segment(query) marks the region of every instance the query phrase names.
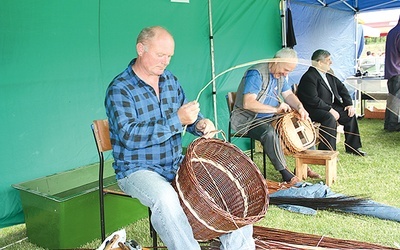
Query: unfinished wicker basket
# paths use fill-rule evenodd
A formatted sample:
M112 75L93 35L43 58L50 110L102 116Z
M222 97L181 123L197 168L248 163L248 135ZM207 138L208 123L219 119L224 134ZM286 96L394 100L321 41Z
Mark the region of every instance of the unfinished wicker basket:
M310 148L315 145L317 135L313 124L310 118L306 120L301 120L296 116L294 112L290 112L283 115L273 122L275 128L279 134L282 147L285 151L286 154L293 154L304 151Z
M263 218L268 207L269 201L268 191L266 182L256 165L252 162L250 158L234 145L228 142L214 138L210 139L200 138L190 144L173 184L179 196L183 208L193 229L194 236L198 240L209 240L236 229L257 222Z

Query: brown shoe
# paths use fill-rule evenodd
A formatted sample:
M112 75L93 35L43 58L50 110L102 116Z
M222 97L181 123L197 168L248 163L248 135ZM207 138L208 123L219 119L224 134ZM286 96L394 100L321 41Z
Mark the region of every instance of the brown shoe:
M313 171L312 171L310 167L307 167L307 176L314 179L320 179L322 178L321 175Z
M294 178L293 176L288 184L290 185L294 185L298 183L298 182L302 182L301 181L297 176L294 176Z

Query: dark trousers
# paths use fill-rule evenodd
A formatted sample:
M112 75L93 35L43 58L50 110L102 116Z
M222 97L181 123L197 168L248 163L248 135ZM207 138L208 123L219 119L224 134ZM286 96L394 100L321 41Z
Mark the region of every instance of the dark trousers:
M324 150L336 150L336 146L337 124L338 123L344 126L345 138L345 147L346 151L355 150L362 147L356 115L349 117L347 111L345 111L343 107L335 104L333 104L333 108L339 113L340 117L338 121L336 121L332 114L325 110L317 109L308 110L311 120L317 122L321 124L319 131L320 138L320 142L317 149Z
M400 78L400 74L389 79L387 83L388 91L389 93L386 105L384 128L384 129L388 131L400 131Z
M252 138L259 141L262 144L264 153L267 155L274 167L278 171L283 170L287 166L283 150L281 146L279 135L275 129L271 124L272 118L263 120L258 120L251 126L252 128L248 131L247 135Z

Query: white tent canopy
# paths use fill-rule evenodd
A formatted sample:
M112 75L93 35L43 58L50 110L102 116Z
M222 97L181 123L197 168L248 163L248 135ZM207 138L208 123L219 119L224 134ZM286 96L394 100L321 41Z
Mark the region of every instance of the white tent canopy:
M364 36L367 37L380 37L380 33L381 33L379 29L374 28L367 25L362 25L363 31Z

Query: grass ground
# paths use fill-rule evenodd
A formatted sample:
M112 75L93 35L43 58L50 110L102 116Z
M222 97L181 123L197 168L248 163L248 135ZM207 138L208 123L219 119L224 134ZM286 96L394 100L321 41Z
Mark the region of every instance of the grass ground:
M365 157L360 157L344 153L343 137L337 148L340 152L338 166L338 181L331 186L332 191L348 195L364 195L375 201L400 208L399 190L400 182L400 160L399 156L400 146L400 132L394 132L390 133L383 130L383 120L361 119L359 123L364 150L369 154ZM328 211L318 211L315 216L304 215L286 211L274 206L270 206L264 219L257 223L257 225L330 237L375 243L400 249L400 223L365 216ZM44 249L30 243L26 236L25 224L11 227L0 229L0 249L15 250ZM134 239L144 246L151 246L148 228L148 220L144 219L125 227L128 239ZM268 163L267 175L269 180L280 181L280 175L273 169L272 165ZM86 249L96 249L101 243L99 238L80 247ZM324 167L314 165L312 169L324 175ZM262 167L262 154L256 154L255 162ZM289 166L295 166L292 157L287 157ZM314 183L322 180L306 180Z
M340 151L338 166L338 180L331 188L333 192L349 195L365 195L375 201L400 208L400 199L398 199L400 179L400 160L397 155L400 149L400 133L388 133L383 130L383 120L374 120L364 119L359 122L363 144L363 148L369 155L365 157L359 157L344 153L343 139L337 149ZM375 243L395 247L400 247L400 222L387 221L365 216L325 211L318 211L317 215L312 217L304 215L286 212L282 212L279 208L272 206L269 210L264 220L259 223L260 225L294 231L328 236L336 238L349 239ZM272 176L277 179L279 176L271 167L267 176ZM324 171L324 166L312 166L313 169L322 174Z

